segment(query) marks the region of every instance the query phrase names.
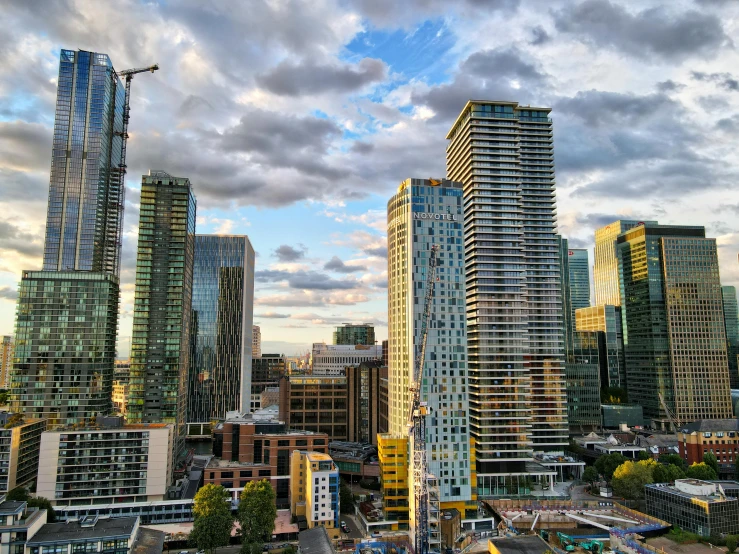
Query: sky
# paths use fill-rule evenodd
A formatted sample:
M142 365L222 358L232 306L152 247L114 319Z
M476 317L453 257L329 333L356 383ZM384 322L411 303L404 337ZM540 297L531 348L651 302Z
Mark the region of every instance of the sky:
M306 353L312 342L331 341L333 327L344 322L374 322L379 341L387 337L386 204L403 179L445 176L446 133L468 99L509 100L553 109L558 226L573 247L592 249L594 229L618 219L657 219L660 223L703 225L718 242L722 284L739 285L739 148L739 3L734 0L309 0L109 0L5 0L0 8L0 276L0 334L12 334L20 271L41 268L59 54L61 48L107 52L117 70L160 64L158 73L137 75L133 80L124 232L119 357L127 354L131 335L140 180L150 168L191 179L197 199L197 233L247 234L257 252L254 321L262 327L263 352Z

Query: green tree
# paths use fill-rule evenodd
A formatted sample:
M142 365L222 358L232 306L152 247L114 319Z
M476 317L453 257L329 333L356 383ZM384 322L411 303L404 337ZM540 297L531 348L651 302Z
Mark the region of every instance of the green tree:
M627 499L637 500L643 498L644 490L644 486L653 482L653 472L657 464L652 460L645 460L636 462L631 461L627 461L620 465L614 472L612 481L612 485L614 493Z
M737 540L735 536L731 535L730 535L726 537L725 544L727 548L727 552L730 554L735 552L737 547Z
M47 523L52 523L56 522L56 514L51 503L47 498L41 497L37 497L33 498L29 498L27 502L29 507L34 507L48 511L47 512Z
M3 406L7 404L9 395L8 391L4 390L0 392L0 405L4 405Z
M353 494L350 488L347 484L344 479L341 479L340 484L340 509L341 513L345 514L349 514L354 513L354 499Z
M640 451L637 456L637 459L640 461L652 459L652 458L648 452L644 451Z
M276 495L269 481L265 480L248 482L241 493L238 515L243 545L242 554L251 554L253 545L258 545L260 550L264 543L269 541L273 532L277 513L276 508Z
M231 497L227 490L219 485L207 484L199 490L194 499L193 511L195 518L189 540L191 544L210 553L215 552L218 547L225 546L229 544L234 522L234 518L231 511Z
M677 479L681 479L685 478L685 472L678 466L671 464L657 464L653 472L653 478L655 483L666 483L673 482Z
M612 479L615 469L625 462L628 459L619 453L613 453L599 457L594 464L599 473L603 475L608 482Z
M599 476L598 470L594 466L586 467L583 473L583 481L591 484L598 480Z
M28 501L30 497L28 490L24 486L20 486L13 489L7 493L6 500L13 501Z
M683 458L676 454L663 454L659 456L659 462L665 464L669 464L677 466L685 471L686 467L686 463Z
M707 465L712 468L717 476L719 473L719 467L718 463L717 458L713 452L706 452L703 456L703 462Z
M717 480L718 477L716 472L708 465L704 462L699 463L694 463L687 469L686 476L689 478L704 480Z

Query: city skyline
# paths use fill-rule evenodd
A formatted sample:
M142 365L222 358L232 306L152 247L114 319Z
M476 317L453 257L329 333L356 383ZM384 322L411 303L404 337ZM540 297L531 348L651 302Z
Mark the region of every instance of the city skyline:
M377 11L357 2L300 7L289 15L304 21L303 35L262 34L281 20L268 4L253 4L250 14L263 23L253 39L243 37L254 24L214 8L215 26L207 26L197 9L155 6L92 5L82 16L59 5L57 17L33 18L23 3L7 4L9 55L3 71L0 168L6 194L0 201L0 334L13 334L19 271L42 267L43 220L49 188L49 161L59 50L78 47L108 54L118 69L160 62L161 71L134 84L123 252L120 344L131 335L139 175L159 166L193 179L200 209L199 233L249 234L258 252L255 323L261 325L265 352L304 353L315 340L330 342L334 325L349 321L376 323L378 341L386 336L384 205L405 175L443 175L443 136L464 101L477 97L553 106L560 231L574 246L592 248L592 230L618 218L701 225L718 238L722 285L738 284L736 256L739 234L732 221L739 196L726 188L737 176L738 157L723 144L736 135L739 100L734 89L737 54L727 45L739 13L735 5L693 1L629 3L592 1L585 3L550 2L551 11L539 14L530 2L505 2L482 13L465 3L449 8L433 2L411 9L393 6ZM263 36L265 57L241 73L232 69ZM585 5L614 24L607 34L587 23ZM126 23L111 34L88 32L98 22L116 16ZM630 30L654 24L651 8L664 12L655 31L633 39ZM705 31L692 42L680 40L686 23ZM165 38L155 29L165 25L177 30ZM259 142L253 131L274 137L269 143ZM501 33L480 33L489 25L498 25Z

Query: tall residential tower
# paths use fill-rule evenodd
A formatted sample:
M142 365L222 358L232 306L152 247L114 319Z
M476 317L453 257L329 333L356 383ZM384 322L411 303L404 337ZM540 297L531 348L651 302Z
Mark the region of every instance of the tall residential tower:
M736 287L732 286L722 286L722 291L724 315L725 327L727 342L727 350L730 379L730 384L732 389L739 389L739 366L737 357L739 354L739 309L737 303L737 294Z

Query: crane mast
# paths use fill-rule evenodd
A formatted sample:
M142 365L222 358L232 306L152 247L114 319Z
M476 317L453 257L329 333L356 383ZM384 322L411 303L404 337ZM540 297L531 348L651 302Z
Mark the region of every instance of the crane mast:
M409 417L412 439L412 472L414 481L415 517L416 524L415 533L415 554L429 554L428 508L429 498L427 477L428 473L428 466L426 444L426 416L429 410L426 402L421 400L420 394L424 370L426 346L435 278L437 245L432 245L430 252L429 262L426 279L425 295L420 332L420 343L417 347L413 378L410 388L411 396L411 407Z

